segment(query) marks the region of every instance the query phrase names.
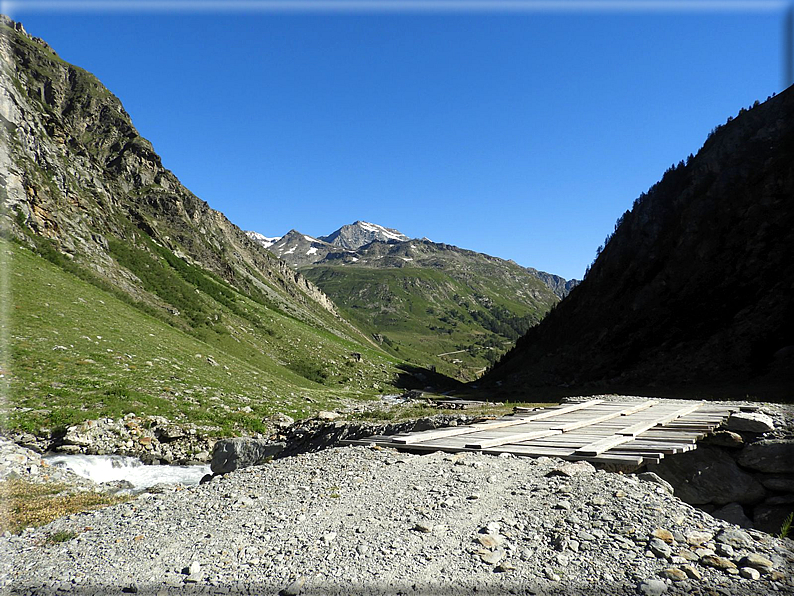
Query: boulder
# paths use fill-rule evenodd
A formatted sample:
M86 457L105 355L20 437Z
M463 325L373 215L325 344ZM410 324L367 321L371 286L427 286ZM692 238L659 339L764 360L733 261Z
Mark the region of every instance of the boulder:
M763 433L774 430L774 420L769 416L759 412L738 412L732 414L725 425L728 431Z
M776 491L794 493L794 476L790 475L772 475L770 476L763 476L759 478L760 482L769 490Z
M714 511L711 515L716 518L721 519L735 525L745 528L752 528L753 526L752 521L746 515L742 506L738 503L730 503Z
M780 531L788 515L794 512L794 505L788 504L773 504L765 503L755 507L753 511L753 520L755 528L771 534L777 535Z
M648 482L652 483L657 484L670 494L674 494L674 489L669 483L653 472L644 472L637 475L638 479Z
M243 438L222 439L215 444L210 465L213 474L224 474L236 470L260 464L280 453L285 447L285 443L274 443L266 440Z
M719 430L705 438L702 443L720 447L735 448L739 448L744 445L744 441L741 435L735 432L724 430Z
M794 439L768 439L749 444L739 453L738 462L741 466L765 473L794 473Z
M658 464L648 466L648 470L654 472L673 486L676 496L689 504L700 505L711 503L718 505L724 505L735 502L743 505L757 503L763 499L766 492L762 485L749 474L741 469L732 458L721 449L707 446L702 446L693 451L667 457Z

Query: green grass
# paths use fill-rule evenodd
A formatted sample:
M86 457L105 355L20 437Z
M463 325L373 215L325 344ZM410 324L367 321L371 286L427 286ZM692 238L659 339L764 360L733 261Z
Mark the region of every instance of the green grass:
M60 517L74 513L124 502L129 498L90 492L67 492L68 486L56 483L36 484L20 479L0 481L0 532L10 531L15 534L26 528L44 525ZM48 542L55 543L71 540L77 534L67 531L59 531L49 535Z
M518 297L520 289L506 287L500 280L469 272L466 277L446 271L427 268L390 268L313 266L302 269L303 274L330 296L344 314L360 328L383 338L383 348L401 359L426 367L433 365L441 373L462 380L474 380L504 352L531 326L540 321L553 303L549 300L521 301Z
M201 311L212 317L212 324L196 329L181 330L138 307L50 262L17 244L0 240L0 251L7 262L8 284L0 298L9 306L7 315L10 362L5 363L8 400L2 405L3 427L37 432L42 428L54 430L89 419L108 416L116 418L130 412L140 415L161 415L178 422L188 421L217 429L213 434L226 435L265 430L263 420L279 411L297 418L309 416L322 409L332 409L342 399L365 399L389 389L397 374L396 361L375 349L342 338L260 304L239 293L223 288L236 310L220 305L204 292L197 294ZM352 352L364 354L361 363L351 357ZM250 319L239 316L236 311L251 314Z

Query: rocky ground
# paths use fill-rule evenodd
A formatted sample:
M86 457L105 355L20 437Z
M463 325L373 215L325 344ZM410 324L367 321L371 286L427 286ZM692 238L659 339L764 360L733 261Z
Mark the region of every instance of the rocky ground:
M794 544L755 530L743 530L683 503L654 479L599 471L585 463L572 464L549 458L532 459L471 454L413 455L368 447L341 447L291 457L217 477L207 484L173 492L143 496L128 503L62 518L44 527L0 538L0 588L12 594L202 593L211 594L360 594L401 593L643 594L748 595L794 592ZM77 537L54 545L46 538L57 532L76 532Z

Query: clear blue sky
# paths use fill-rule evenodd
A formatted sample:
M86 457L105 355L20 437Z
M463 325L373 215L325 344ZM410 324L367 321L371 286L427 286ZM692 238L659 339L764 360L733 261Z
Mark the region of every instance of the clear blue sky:
M210 11L49 11L24 2L4 7L32 33L47 40L61 57L94 73L123 103L140 132L187 187L242 228L278 236L293 228L316 237L358 219L396 228L413 237L424 237L505 258L567 277L580 277L618 216L672 164L697 151L712 128L745 107L783 89L783 10L520 12L328 12L278 13L259 11L224 12L222 4Z

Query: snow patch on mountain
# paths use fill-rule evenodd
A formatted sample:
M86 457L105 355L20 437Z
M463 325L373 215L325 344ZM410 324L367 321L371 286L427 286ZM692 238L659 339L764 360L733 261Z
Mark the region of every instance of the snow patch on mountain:
M283 237L268 237L264 235L254 231L247 231L245 232L248 237L262 245L264 248L268 248L279 241Z

